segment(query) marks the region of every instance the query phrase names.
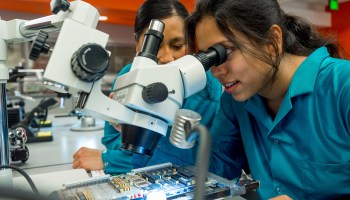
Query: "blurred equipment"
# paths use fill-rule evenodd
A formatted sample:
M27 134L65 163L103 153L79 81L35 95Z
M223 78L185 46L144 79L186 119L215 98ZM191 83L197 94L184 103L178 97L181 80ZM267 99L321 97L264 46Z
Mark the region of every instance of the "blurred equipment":
M56 104L57 102L54 98L51 98L44 100L37 106L32 110L24 115L23 119L16 124L12 125L10 129L14 129L21 128L25 130L27 137L27 143L36 142L52 141L53 137L51 132L40 132L40 128L43 127L47 127L51 125L51 121L47 120L48 111L49 107Z
M67 117L74 117L74 116L80 119L80 124L76 125L73 125L70 129L70 130L75 131L91 131L102 130L104 127L104 123L102 124L98 124L93 116L88 116L81 112L74 109L75 110L73 110L67 114L65 114L55 115L56 118Z
M14 162L20 161L25 162L28 160L29 156L29 151L26 145L27 137L26 131L24 128L20 127L19 127L14 130L9 132L10 152L11 161Z
M38 80L42 80L42 75L44 71L43 69L24 69L23 66L17 66L14 68L9 69L9 77L10 75L8 82L17 82L19 78L20 79L24 78L26 76L35 75L37 79Z
M103 176L73 183L69 183L65 184L63 189L57 191L61 200L76 199L135 199L139 200L150 199L194 199L194 190L197 185L195 178L197 170L193 167L183 167L175 166L170 163L166 163L132 170L131 173L114 176ZM205 189L203 195L203 199L219 199L225 197L242 195L259 187L259 182L253 180L242 185L236 183L236 181L230 181L210 173L205 178Z
M70 98L71 96L71 94L67 93L63 93L57 92L57 97L59 98L60 102L59 106L60 108L64 108L65 106L65 100Z
M20 122L23 117L23 112L19 106L14 106L10 105L9 107L9 104L7 108L8 118L8 126L11 127Z
M14 89L7 91L13 93L13 96L19 97L21 101L25 100L32 101L36 101L33 97L26 95L23 94L26 93L24 83L26 78L34 78L37 82L41 82L42 81L42 77L44 70L42 69L24 69L24 66L21 64L14 68L10 68L9 71L9 78L8 83L14 83L18 84L18 87ZM29 85L33 85L31 82ZM28 83L26 85L28 88Z
M72 126L70 129L70 130L75 131L91 131L102 130L104 128L104 124L96 124L96 122L95 118L91 116L87 116L83 115L80 120L81 120L81 122L80 124L76 126Z

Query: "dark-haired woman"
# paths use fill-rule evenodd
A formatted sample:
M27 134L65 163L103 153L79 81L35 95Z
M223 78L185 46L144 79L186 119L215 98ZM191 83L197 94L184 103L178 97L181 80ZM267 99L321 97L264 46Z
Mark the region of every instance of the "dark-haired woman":
M220 101L220 108L210 129L213 136L213 158L210 169L219 175L229 178L239 177L240 169L246 167L245 158L247 158L253 178L259 180L261 187L257 191L260 199L267 199L282 195L288 196L294 199L326 199L349 198L350 186L350 61L339 58L340 52L333 40L323 37L305 20L284 13L276 0L199 0L193 13L186 22L186 29L192 47L202 51L215 44L223 44L228 52L227 61L220 66L211 68L212 73L226 89Z

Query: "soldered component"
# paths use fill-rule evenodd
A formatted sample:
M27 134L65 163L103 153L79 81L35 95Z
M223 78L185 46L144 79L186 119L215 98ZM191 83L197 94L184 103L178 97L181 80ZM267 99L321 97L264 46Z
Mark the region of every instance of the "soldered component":
M131 190L131 186L123 181L124 180L119 177L115 177L111 180L111 184L114 185L115 189L120 193L122 193L122 192Z
M140 183L135 183L135 186L139 188L145 187L149 185L149 183L147 182L138 182Z
M93 200L92 196L90 192L91 191L85 191L83 192L77 192L75 195L75 199L78 200Z
M183 177L181 177L177 180L180 182L185 185L190 186L188 185L192 185L192 182L187 179Z
M106 177L95 179L92 178L88 180L67 184L65 189L60 190L64 200L85 200L102 199L125 200L140 200L147 199L152 194L159 192L165 195L167 199L172 199L186 196L192 198L194 194L195 186L195 173L194 168L179 167L167 164L162 167L156 166L149 167L142 169L137 169L132 173ZM215 179L207 177L206 182L206 199L215 199L226 196L230 194L230 188L225 184L218 184L219 177ZM245 185L245 189L250 189L251 184ZM211 174L210 177L216 177ZM240 187L236 183L235 186Z
M194 171L184 168L178 168L180 167L176 168L178 173L186 177L187 178L191 178L195 176L195 175Z

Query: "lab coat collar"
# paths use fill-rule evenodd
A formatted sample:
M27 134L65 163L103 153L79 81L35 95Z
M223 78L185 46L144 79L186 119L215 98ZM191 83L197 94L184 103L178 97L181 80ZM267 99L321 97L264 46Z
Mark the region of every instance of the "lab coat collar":
M324 59L330 56L328 52L326 47L321 47L316 50L309 56L303 62L296 71L292 78L288 93L290 98L300 95L313 92L316 82L318 72L322 63Z
M260 95L256 95L246 101L245 108L259 120L267 128L271 130L271 127L273 127L292 109L292 105L291 98L300 95L313 92L315 85L317 77L318 72L320 68L321 64L325 58L330 57L326 47L321 47L316 50L309 56L303 62L296 71L291 81L289 88L285 97L283 101L280 109L275 119L276 120L272 120L269 116L266 110L258 109L264 106L263 101Z

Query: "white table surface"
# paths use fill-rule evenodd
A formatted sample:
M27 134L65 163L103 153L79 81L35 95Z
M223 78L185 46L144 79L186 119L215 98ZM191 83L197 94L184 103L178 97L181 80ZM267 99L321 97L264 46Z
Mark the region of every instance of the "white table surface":
M49 128L43 128L39 131L51 131L53 136L53 141L45 142L28 143L27 146L29 150L29 159L24 163L20 162L12 163L14 165L19 167L24 170L29 174L35 174L59 171L60 170L67 170L72 169L73 154L82 146L104 150L105 149L101 142L101 139L103 135L103 129L95 131L71 131L70 128L73 127L80 126L81 121L74 117L66 117L54 118L54 116L49 115L48 119L52 121L53 126ZM96 125L103 126L104 122L101 120L96 120Z

